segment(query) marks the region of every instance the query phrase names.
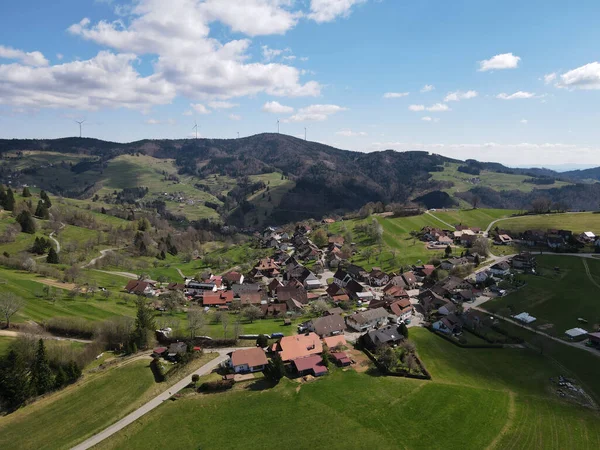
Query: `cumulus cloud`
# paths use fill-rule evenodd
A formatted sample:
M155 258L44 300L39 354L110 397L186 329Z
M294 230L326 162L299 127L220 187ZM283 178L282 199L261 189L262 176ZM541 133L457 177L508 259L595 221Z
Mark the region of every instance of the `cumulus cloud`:
M435 123L439 122L439 118L433 118L429 116L425 116L421 118L421 120L427 122L431 122Z
M363 131L356 132L349 129L346 129L336 132L336 135L347 137L352 137L365 136L369 135L365 132L361 132Z
M279 114L290 114L294 112L294 108L292 107L283 105L276 101L272 101L264 104L261 111L265 112Z
M435 88L435 86L427 84L419 91L422 93L430 92L434 90Z
M383 95L383 98L387 99L400 98L405 97L409 95L409 92L388 92Z
M316 121L324 121L331 115L346 110L347 108L331 104L315 104L298 110L296 114L285 120L285 122L293 122Z
M473 90L470 90L465 92L461 91L449 92L444 99L444 102L464 100L474 98L478 96L478 92Z
M521 58L518 56L513 55L513 53L506 53L504 54L498 54L487 60L483 60L479 62L480 66L479 71L485 71L507 69L513 69L517 68Z
M190 104L194 111L201 114L210 114L210 110L204 105L199 103L195 104Z
M600 62L593 62L569 71L561 75L559 81L557 82L557 86L563 88L587 90L596 90L600 89Z
M411 105L407 108L411 111L415 111L416 112L425 110L425 106L424 105L420 105L415 104Z
M450 109L446 104L442 103L438 103L426 108L427 111L434 112L442 112L449 111Z
M523 119L519 121L521 122L520 123L525 125L528 124L528 120L527 119Z
M496 98L504 100L526 99L536 98L536 94L529 92L519 91L512 94L503 93L497 94Z
M319 23L328 22L332 21L339 17L345 17L349 16L354 6L367 1L365 0L311 0L310 5L310 12L308 15L309 18Z
M15 60L20 62L28 66L47 66L49 63L42 53L38 51L28 52L0 45L0 58L4 59Z
M555 73L550 73L545 75L544 76L544 80L545 84L549 84L555 81L557 77L557 74Z
M211 101L207 103L210 108L211 108L219 110L222 109L228 109L233 108L239 106L239 105L234 103L223 101Z

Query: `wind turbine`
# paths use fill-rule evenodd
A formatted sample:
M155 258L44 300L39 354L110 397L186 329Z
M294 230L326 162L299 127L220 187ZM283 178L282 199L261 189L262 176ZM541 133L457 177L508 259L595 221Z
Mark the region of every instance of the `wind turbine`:
M237 133L237 137L239 140L240 135L239 134L239 130Z
M305 142L307 139L307 127L304 128L305 132Z
M79 121L75 120L75 122L79 124L80 134L80 139L82 136L82 125L85 121L86 120Z
M196 121L195 120L195 124L193 128L191 129L194 130L195 130L195 136L196 140L198 138L198 134L197 132L198 130L198 126Z
M280 129L280 121L278 118L277 123L277 132L279 135Z

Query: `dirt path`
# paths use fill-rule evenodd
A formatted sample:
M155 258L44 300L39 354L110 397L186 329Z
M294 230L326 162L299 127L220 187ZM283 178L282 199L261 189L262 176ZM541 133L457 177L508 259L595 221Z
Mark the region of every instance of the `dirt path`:
M433 214L428 210L424 212L429 215L438 221L442 223L452 229L455 229L455 226L452 225L447 222L444 221Z
M594 279L587 262L583 257L581 261L582 261L585 268L586 273L589 279L594 285L600 289L600 284Z
M94 446L120 431L138 419L159 406L170 398L190 384L191 375L197 374L201 376L208 374L217 366L228 359L227 353L231 352L240 348L218 349L219 356L209 362L162 393L122 419L107 428L101 432L91 437L82 443L72 448L72 450L86 450Z
M90 343L93 341L89 340L79 339L73 338L61 337L50 335L35 335L45 339L64 341L68 341L84 343ZM31 335L31 333L20 332L16 331L8 330L0 330L0 336L9 337L18 337L24 335Z
M500 441L505 434L510 430L513 425L516 414L515 393L511 391L508 391L509 396L508 415L507 420L504 426L498 435L494 439L487 448L491 450L497 447Z
M60 253L61 249L60 242L54 237L55 233L54 231L49 234L49 239L53 241L55 243L56 247L56 252L57 254ZM65 224L61 222L61 225L58 231L62 230L65 226Z
M97 262L105 257L108 253L109 252L121 249L125 247L121 247L119 248L112 248L101 250L100 251L100 256L98 256L94 258L89 262L85 265L81 267L86 268L87 268L94 265Z
M118 276L130 279L135 279L137 280L139 278L138 275L131 273L127 272L115 271L109 271L97 269L93 269L93 270L104 273Z

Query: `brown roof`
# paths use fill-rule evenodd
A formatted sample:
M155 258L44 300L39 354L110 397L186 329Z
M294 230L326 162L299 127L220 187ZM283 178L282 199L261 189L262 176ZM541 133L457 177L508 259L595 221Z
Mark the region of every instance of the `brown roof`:
M261 260L260 260L258 264L255 268L260 271L269 271L278 270L280 266L276 263L274 259L270 258L265 258Z
M405 313L413 309L411 302L407 299L403 299L393 303L390 305L390 309L395 316L400 316Z
M329 243L333 243L341 245L343 245L345 240L343 236L330 236L328 240Z
M347 341L343 335L335 335L337 336L332 336L323 338L323 342L331 349L339 346L343 346L347 345Z
M323 349L321 341L318 335L314 333L308 333L306 334L282 337L277 346L283 361L288 361L307 356L321 353Z
M260 305L263 298L262 293L258 292L244 292L239 294L240 301L242 305Z
M347 355L345 352L334 352L330 354L333 358L333 359L342 364L351 364L351 360Z
M321 336L330 334L336 332L340 332L344 330L345 326L343 318L338 314L331 315L325 316L315 319L313 319L312 322L316 333Z
M408 285L413 284L417 283L415 282L417 281L413 272L409 271L402 274L402 276L405 281Z
M318 355L309 356L295 359L294 358L293 363L296 367L296 369L300 372L308 370L312 370L315 374L321 374L327 372L328 370L326 366L323 363L322 356Z
M257 347L257 348L246 349L242 349L234 351L231 355L232 366L248 365L248 367L255 367L262 366L268 364L268 362L265 353L262 348Z
M202 301L204 306L218 306L225 305L233 301L233 291L221 291L219 292L205 292L203 296Z
M153 284L149 282L145 281L135 280L130 280L127 284L125 288L126 292L133 292L137 294L143 294L144 292L149 286L153 286Z

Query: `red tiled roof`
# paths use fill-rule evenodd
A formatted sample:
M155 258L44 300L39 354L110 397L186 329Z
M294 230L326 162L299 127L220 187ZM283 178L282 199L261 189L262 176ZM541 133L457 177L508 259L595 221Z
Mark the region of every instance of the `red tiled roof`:
M292 361L298 371L303 372L301 371L311 370L316 374L322 374L327 372L327 368L323 363L322 356L318 355L309 356L295 359Z
M351 359L349 358L345 352L334 352L330 354L334 359L342 364L351 364Z
M262 348L256 347L257 348L246 349L242 349L234 351L231 356L231 361L234 366L244 365L248 365L250 367L255 367L264 365L268 364L268 362L265 353Z
M334 348L340 346L344 345L343 346L347 345L347 341L343 335L336 335L338 336L334 336L323 338L323 342L330 348Z
M318 335L314 333L308 333L306 334L282 337L277 347L280 348L280 355L283 361L288 361L316 354L320 354L323 350L321 341Z
M233 301L233 291L222 291L220 292L205 292L203 298L203 306L210 306L225 305Z

